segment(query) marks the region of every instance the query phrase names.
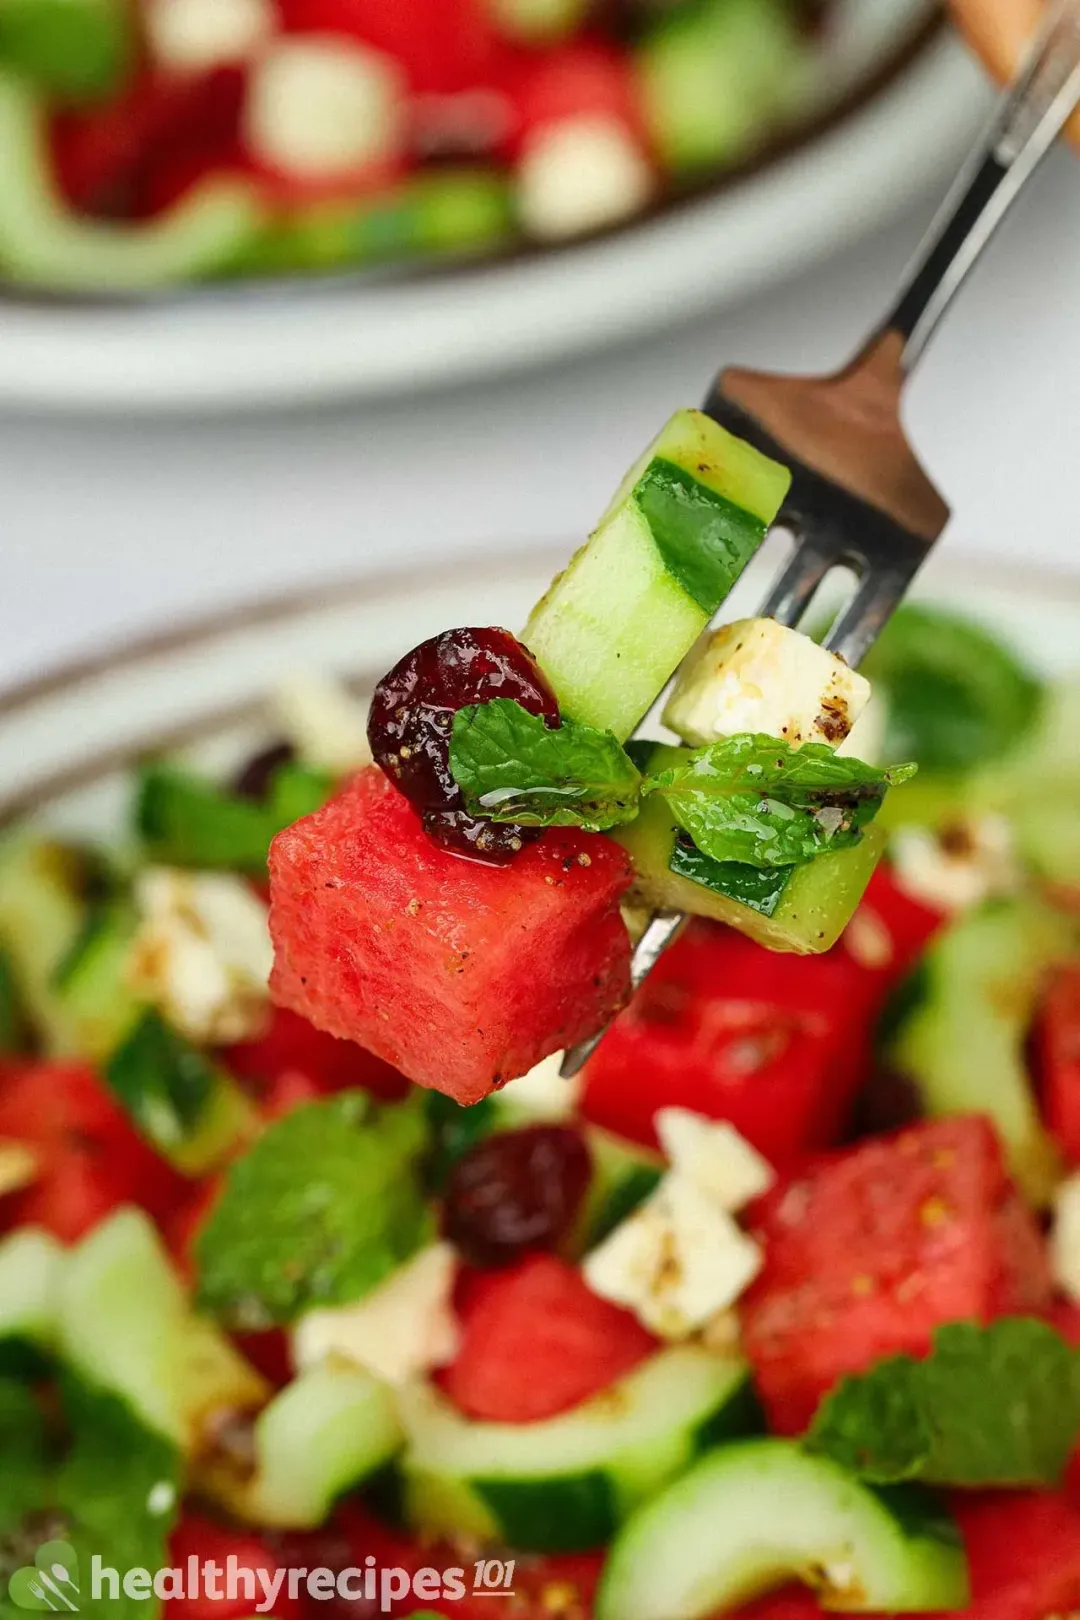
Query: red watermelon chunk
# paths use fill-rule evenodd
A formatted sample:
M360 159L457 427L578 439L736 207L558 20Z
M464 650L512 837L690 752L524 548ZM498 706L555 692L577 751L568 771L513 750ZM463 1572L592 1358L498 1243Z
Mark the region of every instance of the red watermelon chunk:
M506 866L489 866L461 858L431 843L412 807L377 768L369 768L323 808L277 836L270 852L271 926L275 947L273 998L331 1034L359 1043L421 1085L444 1091L463 1104L474 1103L504 1081L524 1073L545 1056L594 1033L628 997L630 942L617 905L631 877L626 852L602 835L550 829Z
M462 1412L480 1421L526 1423L557 1416L616 1382L656 1350L657 1343L632 1314L592 1294L579 1271L553 1255L532 1255L511 1269L474 1276L458 1302L463 1335L457 1359L437 1377L440 1384Z
M863 1371L878 1359L896 1353L926 1354L936 1325L955 1319L986 1321L1001 1313L1048 1307L1049 1287L1045 1262L1020 1275L1042 1244L1032 1216L1017 1198L1005 1172L998 1140L985 1118L970 1115L924 1123L890 1136L871 1139L822 1160L770 1193L757 1208L755 1226L766 1256L763 1271L743 1300L744 1342L773 1428L786 1435L803 1431L822 1397L843 1374Z

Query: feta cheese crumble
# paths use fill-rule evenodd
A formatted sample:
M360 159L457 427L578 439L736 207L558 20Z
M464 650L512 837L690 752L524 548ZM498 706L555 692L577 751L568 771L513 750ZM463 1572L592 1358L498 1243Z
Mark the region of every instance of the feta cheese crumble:
M365 707L356 701L340 681L310 672L298 672L282 683L274 695L273 704L276 720L301 761L306 765L339 776L348 775L370 764L372 757L367 737L367 719Z
M594 114L562 119L536 132L528 141L518 169L518 206L525 230L538 241L568 238L610 225L637 213L648 201L655 187L652 169L630 130L617 118Z
M199 1044L228 1044L252 1038L261 1032L268 1007L268 982L273 956L265 904L242 879L229 874L188 872L152 866L141 873L136 885L136 899L141 919L128 957L127 978L132 990L156 1007L176 1030Z
M292 1358L300 1370L334 1357L358 1365L397 1388L451 1361L458 1352L460 1329L450 1303L457 1266L454 1248L443 1242L427 1247L395 1271L383 1284L354 1304L312 1311L299 1320L292 1332Z
M795 748L808 742L834 746L843 741L870 699L870 683L845 663L801 633L769 619L743 619L707 635L688 657L662 716L665 724L692 746L703 746L726 736L748 733L776 736Z
M251 74L243 116L243 134L248 151L262 164L301 181L333 181L395 157L405 139L406 89L403 73L393 59L345 36L306 34L279 37L263 53Z
M1063 1293L1074 1303L1080 1305L1080 1170L1071 1176L1059 1187L1056 1198L1054 1222L1051 1235L1050 1250L1052 1273Z
M160 67L177 74L196 74L247 61L276 32L278 20L273 0L150 0L144 12L146 36L151 56Z
M757 1274L763 1260L758 1246L740 1229L731 1216L689 1176L676 1170L667 1174L649 1199L587 1256L582 1267L586 1281L596 1294L633 1311L645 1327L669 1341L688 1338L733 1304Z
M688 1178L723 1210L734 1214L767 1190L775 1179L771 1165L726 1121L716 1121L682 1108L672 1107L659 1110L656 1116L656 1127L664 1153L677 1173Z
M951 912L969 910L987 898L1014 893L1022 880L1011 828L1007 818L993 812L962 817L938 829L915 827L900 828L892 837L891 852L897 883L908 895L938 909Z

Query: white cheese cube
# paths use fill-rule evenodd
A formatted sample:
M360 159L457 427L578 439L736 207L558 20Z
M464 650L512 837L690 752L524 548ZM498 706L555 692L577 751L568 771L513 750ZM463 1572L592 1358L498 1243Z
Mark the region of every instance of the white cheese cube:
M251 73L243 116L244 139L250 154L268 167L303 181L333 181L394 157L404 146L407 90L402 72L392 58L342 36L308 34L279 37L265 52Z
M304 764L337 776L348 775L371 763L372 757L367 738L367 720L365 707L352 697L342 683L330 677L299 671L282 683L274 694L273 705L278 724Z
M692 1335L735 1302L758 1272L762 1258L758 1246L742 1232L733 1219L685 1175L673 1171L665 1176L651 1197L586 1257L583 1267L585 1279L595 1293L634 1312L643 1325L662 1338L679 1341Z
M1080 1172L1076 1172L1059 1187L1056 1197L1054 1222L1050 1242L1050 1256L1053 1276L1063 1293L1074 1303L1080 1305Z
M526 1124L532 1122L558 1123L574 1118L584 1078L580 1075L565 1080L560 1073L564 1053L560 1051L542 1060L523 1076L510 1082L495 1094L494 1101L499 1112L509 1120Z
M229 874L184 872L167 868L146 868L136 883L136 898L141 917L127 965L127 979L134 991L155 1006L178 1031L198 1043L227 1044L255 1037L263 1027L269 1003L268 982L273 956L266 905L243 880Z
M870 698L870 682L804 635L766 618L741 620L706 635L684 665L663 715L664 723L691 746L704 746L725 736L752 733L774 736L796 747L809 742L835 746L845 738Z
M641 148L628 127L616 117L585 115L559 120L535 132L527 142L518 170L518 202L520 217L527 232L539 241L568 238L611 225L638 212L649 201L654 189L654 174Z
M656 1116L656 1127L664 1153L677 1173L688 1178L708 1197L729 1213L735 1213L767 1190L775 1179L772 1167L728 1122L716 1121L682 1108L671 1107L659 1110Z
M935 830L918 827L902 828L895 833L890 847L897 883L908 895L942 911L957 912L972 908L988 898L1014 893L1022 881L1010 822L996 812L961 817Z
M181 74L206 72L216 68L245 62L277 31L278 22L274 0L149 0L144 12L147 43L153 60L168 72Z
M342 1360L362 1367L391 1385L401 1386L452 1360L457 1353L461 1331L450 1304L457 1264L454 1249L444 1242L425 1248L394 1272L384 1283L354 1304L312 1311L299 1320L292 1332L293 1363L301 1370L328 1359Z

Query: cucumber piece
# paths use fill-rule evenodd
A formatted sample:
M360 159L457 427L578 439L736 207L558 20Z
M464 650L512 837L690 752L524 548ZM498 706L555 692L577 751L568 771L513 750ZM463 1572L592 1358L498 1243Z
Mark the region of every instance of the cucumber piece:
M851 848L821 855L800 866L759 870L736 862L717 862L702 854L681 831L660 794L647 798L636 821L611 833L629 851L636 873L629 901L651 909L684 911L728 924L774 951L810 954L826 951L836 943L857 907L885 848L886 832L875 823L864 830L860 843ZM650 756L647 769L659 770L687 751L660 745Z
M628 737L699 635L761 543L791 484L788 471L737 439L698 410L678 411L627 477L596 531L534 609L523 636L553 685L565 715Z
M1043 693L1038 721L1008 755L980 771L970 783L967 796L979 807L1005 813L1012 825L1019 853L1041 878L1070 887L1080 887L1080 758L1076 740L1080 730L1080 683L1073 681L1055 684Z
M261 1409L269 1392L265 1383L212 1323L195 1315L151 1221L142 1211L126 1206L97 1227L68 1254L60 1276L57 1310L57 1342L61 1355L79 1374L124 1398L146 1424L192 1456L204 1448L208 1428L225 1413L244 1413Z
M795 1442L768 1439L721 1447L632 1518L613 1545L601 1581L596 1610L597 1620L708 1620L794 1578L814 1587L824 1609L899 1613L965 1609L970 1595L961 1537L950 1519L914 1487L877 1491L861 1484L829 1460L804 1452Z
M740 160L763 141L772 126L793 106L803 83L810 56L790 7L779 0L703 0L678 10L660 22L640 47L637 70L646 120L667 167L684 175Z
M0 70L0 150L4 155L0 192L0 266L10 279L55 289L113 292L147 290L212 274L226 264L256 230L264 215L256 185L242 178L212 178L198 184L163 216L142 224L121 225L79 218L58 197L51 171L43 104L29 87L14 74Z
M156 1011L146 1010L108 1062L103 1077L142 1135L184 1175L201 1176L217 1166L257 1130L257 1111L232 1077L208 1059L203 1052L166 1024Z
M583 1253L597 1245L652 1194L664 1173L664 1164L660 1155L599 1128L590 1126L586 1128L585 1136L593 1166L592 1176L583 1207L576 1222L572 1243L574 1252Z
M32 1045L30 1022L28 1015L24 1007L14 965L8 951L0 943L0 1055L15 1055L27 1052Z
M316 1527L327 1518L337 1497L366 1480L389 1461L401 1445L403 1434L392 1392L362 1368L326 1362L304 1372L275 1396L259 1415L254 1424L255 1472L240 1499L228 1504L247 1521L260 1526L299 1529Z
M324 204L311 206L271 219L231 267L236 274L277 274L324 271L422 257L464 256L490 251L511 239L514 228L513 198L506 176L493 168L447 168L417 176L390 194L359 204Z
M67 1014L54 980L83 931L86 909L82 893L87 875L83 852L56 842L20 838L6 842L0 850L0 938L17 992L48 1055L67 1055L80 1052L78 1023Z
M409 1443L403 1463L407 1519L421 1533L478 1536L501 1541L521 1551L552 1552L578 1550L602 1545L632 1510L684 1470L717 1436L750 1432L760 1421L745 1362L717 1357L695 1346L664 1350L610 1388L557 1418L525 1425L473 1422L459 1413L431 1386L405 1391L401 1410Z
M999 1131L1011 1169L1025 1194L1037 1207L1047 1207L1061 1173L1057 1152L1041 1120L1025 1060L1025 1042L1048 966L1072 953L1073 933L1064 919L1032 899L997 900L956 920L933 944L918 968L918 996L909 996L906 1016L894 1017L885 1053L888 1066L915 1081L927 1111L934 1116L971 1111L988 1113Z
M0 1242L0 1376L36 1374L41 1371L55 1345L57 1300L64 1255L63 1248L51 1234L41 1229L29 1226L17 1229Z
M66 103L105 100L118 91L131 70L134 53L134 33L130 8L120 0L0 0L0 61L21 74L44 95Z
M125 1037L143 1010L141 1002L127 987L126 974L135 928L134 909L124 900L115 900L87 906L78 936L54 972L52 983L56 1003L77 1047L78 1054L96 1063L105 1060Z

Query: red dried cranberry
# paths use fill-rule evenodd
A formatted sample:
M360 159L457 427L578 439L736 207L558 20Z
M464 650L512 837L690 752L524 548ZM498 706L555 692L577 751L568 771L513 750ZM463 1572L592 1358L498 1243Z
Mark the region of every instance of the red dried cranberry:
M260 803L267 798L278 770L296 760L296 752L292 745L284 741L273 745L253 756L246 762L233 779L232 790L237 796Z
M538 1125L515 1131L499 1133L477 1144L458 1161L449 1177L443 1221L446 1235L472 1265L484 1268L507 1267L527 1252L553 1249L570 1229L587 1189L591 1172L590 1156L579 1134L568 1127Z
M423 816L425 828L433 840L456 852L497 865L511 858L535 831L473 818L464 810L461 793L449 770L449 747L454 713L465 707L497 698L508 698L554 725L560 720L557 700L531 653L506 630L495 628L463 628L443 632L410 651L379 683L372 702L367 733L375 760Z

